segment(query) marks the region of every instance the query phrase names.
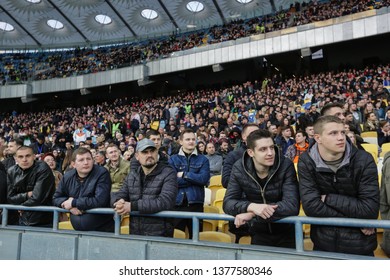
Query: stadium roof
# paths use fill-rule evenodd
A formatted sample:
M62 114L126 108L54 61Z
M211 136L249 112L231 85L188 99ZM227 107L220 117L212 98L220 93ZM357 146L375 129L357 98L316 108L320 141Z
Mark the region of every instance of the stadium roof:
M90 46L114 43L122 43L144 38L171 34L178 31L183 32L222 24L238 18L248 18L270 13L274 10L271 5L279 7L293 1L279 0L200 0L196 1L190 0L0 0L0 49L6 50L19 49L32 49L63 48L79 46Z

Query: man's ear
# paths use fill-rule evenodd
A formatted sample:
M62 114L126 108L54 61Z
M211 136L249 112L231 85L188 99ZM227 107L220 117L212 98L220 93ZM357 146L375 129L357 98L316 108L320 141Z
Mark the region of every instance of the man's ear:
M254 155L254 151L251 149L247 149L247 152L250 157L253 157Z
M319 134L314 134L314 138L317 143L322 143L322 142L321 138Z

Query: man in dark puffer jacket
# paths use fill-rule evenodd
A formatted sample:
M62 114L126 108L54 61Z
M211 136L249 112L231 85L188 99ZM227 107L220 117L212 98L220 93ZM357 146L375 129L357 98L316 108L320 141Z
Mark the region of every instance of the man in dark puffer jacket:
M270 222L289 216L298 215L299 209L299 199L298 184L295 169L291 160L281 156L278 148L274 143L271 133L266 130L255 130L247 137L247 150L244 154L241 160L236 162L233 166L223 205L225 213L235 216L235 225L239 227L247 223L249 224L249 231L252 237L252 244L261 245L282 247L295 248L295 236L294 225L290 224L274 224Z
M316 142L311 144L308 151L301 155L298 164L298 175L303 208L307 216L320 217L339 217L367 219L377 219L379 210L379 192L377 167L371 155L365 151L359 150L351 144L345 134L343 121L334 116L325 116L318 119L314 126ZM311 225L311 238L314 244L314 250L366 255L372 255L377 246L376 229L366 228L325 226Z
M138 142L135 155L140 165L136 171L132 170L126 178L121 189L117 192L112 194L111 204L115 207L116 212L121 215L127 214L133 211L138 211L145 214L151 214L166 210L170 210L174 207L178 189L177 182L177 175L173 168L162 162L158 162L158 151L153 141L149 139L144 139ZM145 217L131 217L130 222L130 234L134 234L152 236L158 236L173 237L174 228L172 222L168 219L163 218Z

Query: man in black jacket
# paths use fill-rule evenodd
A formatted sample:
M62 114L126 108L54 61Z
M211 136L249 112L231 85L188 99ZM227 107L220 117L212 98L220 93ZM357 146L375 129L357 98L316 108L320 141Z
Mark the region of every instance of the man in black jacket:
M87 231L100 231L113 232L114 228L114 223L112 215L107 215L86 213L83 211L95 208L103 208L110 207L111 181L110 175L106 168L102 166L95 165L90 150L82 147L74 151L72 155L72 164L74 168L67 172L61 180L53 197L53 205L69 210L71 214L70 219L72 225L76 230Z
M316 142L311 144L308 151L301 155L298 164L299 187L303 208L307 216L320 217L337 217L367 219L377 219L379 211L379 192L377 167L372 156L364 150L359 150L351 144L345 134L343 121L335 116L325 116L318 119L314 126ZM369 228L341 227L311 225L311 238L314 244L314 250L366 255L372 255L377 246L377 240L375 229Z
M112 194L112 204L118 214L123 215L128 214L132 211L138 211L141 213L150 214L166 210L172 210L175 204L178 189L176 173L172 167L168 165L158 161L158 151L154 142L149 139L143 139L137 143L135 156L140 165L136 171L132 170L126 178L122 187L118 192ZM174 228L172 223L168 219L148 217L131 217L130 222L130 233L141 235L173 237Z
M295 234L294 225L290 224L273 224L272 222L285 217L290 216L298 215L299 211L299 201L298 184L295 169L291 160L281 156L279 149L275 144L271 133L266 130L255 130L246 138L247 149L240 160L236 162L233 166L223 204L224 213L236 216L234 223L237 228L249 223L249 232L252 238L251 243L258 245L275 246L280 247L295 248Z
M15 158L17 164L11 167L8 171L7 177L8 191L7 199L10 204L28 206L50 206L55 189L55 178L49 166L44 161L35 161L35 156L31 147L23 146L16 151ZM48 226L52 224L52 212L24 211L20 211L19 225L30 226Z

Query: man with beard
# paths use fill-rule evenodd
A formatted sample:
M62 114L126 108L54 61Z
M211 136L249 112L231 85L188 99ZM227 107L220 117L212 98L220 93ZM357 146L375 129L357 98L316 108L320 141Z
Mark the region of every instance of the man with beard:
M154 142L149 139L143 139L137 143L135 156L140 165L135 171L132 170L126 178L121 189L117 192L112 194L112 204L116 212L121 215L129 214L132 211L138 211L145 214L150 214L173 209L177 194L177 177L176 173L172 167L164 163L158 161L158 151ZM168 219L163 218L145 217L131 217L130 222L130 233L140 235L173 237L174 228L172 222Z

